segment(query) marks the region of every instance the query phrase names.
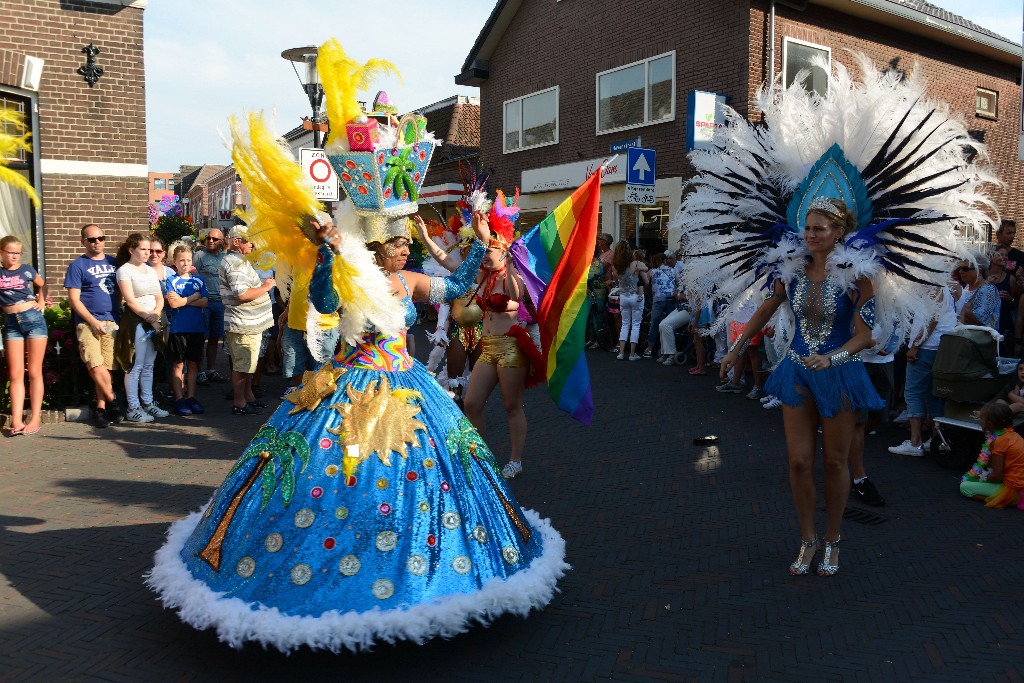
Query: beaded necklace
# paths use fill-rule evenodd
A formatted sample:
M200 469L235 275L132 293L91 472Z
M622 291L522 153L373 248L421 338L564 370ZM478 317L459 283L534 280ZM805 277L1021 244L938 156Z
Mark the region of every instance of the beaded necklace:
M982 447L977 460L970 470L962 476L962 481L977 481L986 482L990 473L989 463L991 459L991 445L998 437L1008 432L1013 432L1013 427L996 430L989 435Z

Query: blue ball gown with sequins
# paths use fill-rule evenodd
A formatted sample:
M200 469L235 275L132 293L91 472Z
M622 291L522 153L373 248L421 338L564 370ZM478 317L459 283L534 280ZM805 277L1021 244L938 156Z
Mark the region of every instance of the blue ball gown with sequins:
M288 651L303 645L333 650L369 648L375 641L405 639L421 642L435 636L451 636L506 612L522 615L548 604L565 569L563 540L546 519L519 506L483 440L422 364L407 355L404 333L393 337L372 333L320 367L317 378L306 375L296 404L286 400L259 432L204 509L173 525L147 580L167 606L178 608L182 620L198 628L215 628L220 639L237 648L249 640ZM345 457L351 443L360 445L359 457Z
M874 299L869 299L858 311L845 287L830 277L821 282L812 282L801 272L794 277L786 289L796 322L795 333L791 347L768 378L765 387L767 393L776 396L787 406L800 406L807 395L813 398L822 417L833 417L842 410L880 409L886 406L875 390L859 357L855 356L847 362L822 370L808 370L799 359L812 354L827 354L842 347L853 336L853 315L861 315L870 328L873 323Z

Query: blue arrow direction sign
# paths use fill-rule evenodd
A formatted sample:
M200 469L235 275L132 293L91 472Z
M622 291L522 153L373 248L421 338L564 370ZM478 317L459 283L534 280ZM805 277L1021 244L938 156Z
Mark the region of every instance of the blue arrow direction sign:
M656 152L653 148L631 147L627 150L627 164L626 168L628 185L644 185L654 187L656 178Z

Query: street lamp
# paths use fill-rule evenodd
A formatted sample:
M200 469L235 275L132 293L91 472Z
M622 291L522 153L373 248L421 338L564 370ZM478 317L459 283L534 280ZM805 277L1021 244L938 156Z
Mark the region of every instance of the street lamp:
M314 46L306 46L284 50L280 56L292 63L292 67L308 98L312 111L312 118L304 121L303 127L312 130L314 147L321 147L321 132L326 130L326 122L321 113L321 106L323 101L324 93L317 69L318 48ZM305 68L301 76L296 64L303 64Z

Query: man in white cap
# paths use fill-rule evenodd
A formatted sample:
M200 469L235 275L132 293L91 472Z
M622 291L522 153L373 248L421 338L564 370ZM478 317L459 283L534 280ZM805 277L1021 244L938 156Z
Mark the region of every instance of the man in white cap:
M252 383L259 357L263 331L273 326L272 302L269 293L276 284L274 278L261 279L251 264L243 258L254 250L254 244L248 240L247 226L237 225L231 228L228 238L228 252L220 265L219 274L220 293L224 306L225 342L232 365L231 380L233 392L233 415L261 414L266 405L255 398L252 389Z

